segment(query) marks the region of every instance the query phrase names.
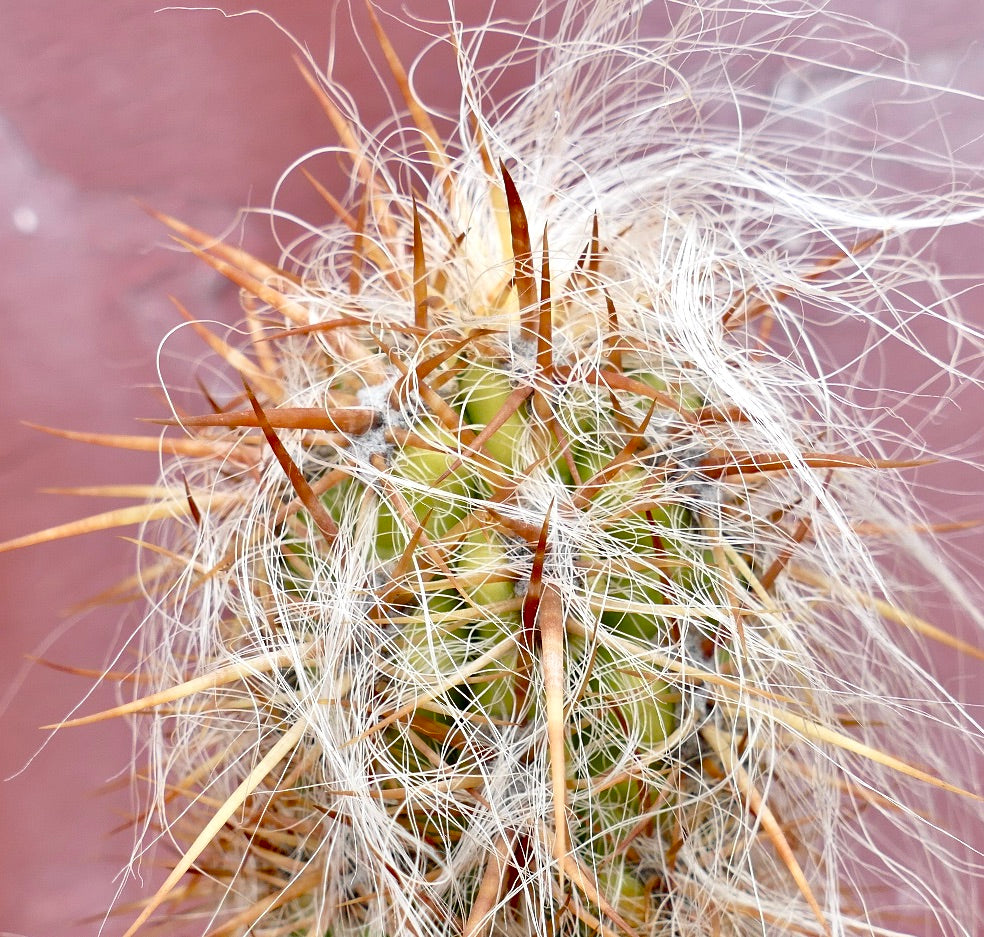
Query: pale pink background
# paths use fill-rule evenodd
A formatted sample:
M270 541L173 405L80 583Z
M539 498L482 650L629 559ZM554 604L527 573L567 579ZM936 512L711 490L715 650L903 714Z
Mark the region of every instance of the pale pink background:
M173 293L196 314L207 318L233 309L234 292L196 262L165 249L163 232L130 201L133 195L209 230L223 229L241 204L265 205L279 172L302 152L335 139L290 61L291 46L260 17L224 19L216 13L155 12L157 0L0 0L0 539L116 505L34 494L38 487L154 480L154 458L92 449L28 431L19 420L116 433L140 432L134 417L161 413L155 394L154 353L159 340L178 320L166 297ZM61 732L28 764L47 736L36 727L63 718L86 690L89 681L40 667L24 672L23 655L34 653L80 667L100 668L120 634L120 609L101 609L78 620L63 615L66 608L128 574L131 548L110 534L0 557L0 707L0 777L24 769L0 788L0 932L35 937L93 934L99 925L78 922L108 906L130 839L107 832L122 823L128 804L125 783L106 794L95 791L122 776L130 745L126 726L116 723ZM884 0L835 6L861 11L905 35L935 81L983 90L984 5L974 0L941 0L932 4ZM328 48L330 21L328 0L266 0L261 4L320 55ZM980 231L945 239L943 260L955 270L984 270ZM933 431L936 444L961 441L979 430L981 399ZM984 129L984 105L965 103L946 116L959 138L971 140ZM350 40L340 43L339 71L355 91L364 68ZM315 219L324 216L318 197L295 186L285 204ZM434 74L421 89L431 102L453 102L453 78ZM944 660L947 684L981 696L972 679ZM981 482L967 471L935 479L956 489ZM90 711L113 703L111 692L99 691L83 707ZM416 45L411 31L393 32L405 50ZM515 2L497 7L521 14L534 4ZM250 235L261 248L268 239L255 223ZM462 15L484 6L471 1L458 6ZM362 102L368 123L383 115ZM984 555L984 537L966 543ZM121 933L123 921L112 921L106 933ZM981 324L984 313L967 310Z

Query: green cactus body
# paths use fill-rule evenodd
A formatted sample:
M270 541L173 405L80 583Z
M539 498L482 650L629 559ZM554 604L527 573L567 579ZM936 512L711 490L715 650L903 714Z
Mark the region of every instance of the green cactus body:
M384 666L376 689L382 700L397 692L383 719L386 744L374 749L374 771L381 777L400 777L405 807L389 814L413 836L453 851L447 829L467 830L467 817L482 800L470 801L471 783L497 755L482 749L477 725L487 725L486 738L507 737L532 772L543 759L546 704L538 607L530 597L556 580L551 524L560 515L577 525L592 517L592 537L565 546L565 591L587 616L588 631L600 626L645 648L663 648L671 641L672 615L659 614L670 588L679 600L681 572L690 563L681 539L696 535L689 511L677 502L654 504L653 473L636 458L616 459L652 406L644 394L620 392L616 406L603 403L594 382L569 380L545 391L534 372L527 400L502 419L500 415L520 383L505 342L489 357L451 358L427 376L428 385L441 387L439 415L389 403L372 424L396 427L403 444L391 444L372 461L377 473L367 481L348 479L321 497L342 533L358 514L352 505L373 504L375 535L367 558L380 585L374 590ZM662 750L678 724L679 690L647 664L633 664L581 634L565 640L563 694L572 724L563 730L570 843L577 862L587 869L598 864L602 890L592 903L595 915L610 907L642 927L658 903L624 859L615 867L604 856L615 852L643 803L669 803ZM540 410L567 407L564 419L582 429L576 440L567 438L537 415L536 397L543 394ZM439 812L425 806L432 785L453 785L456 776L464 786ZM325 567L337 546L306 544L310 565ZM530 525L530 486L551 490L554 500L536 505L538 524ZM354 437L338 450L336 466L346 466L361 442ZM449 340L428 340L427 354L440 357ZM497 417L502 424L478 446L474 441ZM580 700L585 703L584 725L577 711ZM576 932L591 930L574 919ZM534 783L549 783L549 770Z

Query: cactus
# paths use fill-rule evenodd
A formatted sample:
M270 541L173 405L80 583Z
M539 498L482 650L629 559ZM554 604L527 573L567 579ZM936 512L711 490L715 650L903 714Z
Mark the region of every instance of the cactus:
M782 116L765 111L741 139L719 118L697 131L696 103L720 102L728 61L677 71L678 42L695 51L725 32L731 3L703 0L682 9L673 37L651 44L632 33L628 3L584 4L537 55L540 80L499 116L487 109L466 32L452 28L463 90L459 133L439 133L373 15L383 52L411 116L395 155L358 125L332 81L308 58L300 68L338 130L353 167L348 206L332 201L339 222L311 230L274 265L160 214L182 245L243 290L245 346L197 326L239 385L204 415L172 414L160 501L10 542L7 547L141 520L141 589L151 597L136 656L139 697L62 727L138 712L153 785L144 807L180 855L128 930L205 903L201 933L351 937L902 933L898 908L927 907L947 934L971 933L978 919L957 904L976 879L924 808L939 793L970 819L952 835L980 836L979 798L946 747L979 757L982 737L969 715L944 696L905 639L914 634L980 657L982 652L909 613L882 557L905 551L941 578L959 602L966 588L942 566L911 502L904 472L923 460L917 443L901 455L810 357L807 320L820 313L895 328L905 315L916 256L899 263L905 231L979 217L982 201L912 208L864 194L870 180L821 160L822 127L795 145ZM149 437L88 437L93 442L149 447ZM609 136L646 134L614 152Z

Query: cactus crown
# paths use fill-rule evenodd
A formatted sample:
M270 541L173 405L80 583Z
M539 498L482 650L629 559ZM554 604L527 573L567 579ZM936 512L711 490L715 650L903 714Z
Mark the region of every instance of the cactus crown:
M891 331L906 311L889 305L913 275L897 263L885 231L949 224L951 205L919 212L872 197L849 211L844 192L867 185L830 165L810 189L795 179L826 145L820 129L779 153L790 129L752 94L740 101L760 122L729 144L727 120L700 127L694 100L719 100L728 63L706 62L687 81L677 69L676 41L698 50L727 35L729 3L688 6L666 42L644 44L619 2L577 6L554 49L540 52L540 82L495 120L480 108L481 84L463 31L452 31L464 88L460 134L443 142L374 16L372 23L414 123L390 162L311 61L301 67L352 157L352 197L333 226L313 230L274 266L161 214L185 246L244 290L246 349L195 325L240 379L242 391L203 416L176 415L187 437L165 437L167 498L132 515L145 520L142 585L152 598L137 666L153 690L112 713L150 712L149 775L159 781L152 814L182 854L128 935L161 907L212 893L207 934L466 935L888 934L858 876L875 864L899 892L923 893L954 934L964 925L945 905L957 868L945 840L922 842L921 801L933 787L966 804L974 797L924 749L932 732L980 749L966 714L940 700L920 723L887 688L901 685L939 701L939 690L900 638L905 629L978 653L896 606L878 555L903 548L928 556L901 493L907 466L834 390L805 335L811 315L853 316ZM613 159L607 136L646 134ZM901 835L912 862L899 865L884 844ZM777 15L763 11L771 51ZM862 807L880 820L859 826Z

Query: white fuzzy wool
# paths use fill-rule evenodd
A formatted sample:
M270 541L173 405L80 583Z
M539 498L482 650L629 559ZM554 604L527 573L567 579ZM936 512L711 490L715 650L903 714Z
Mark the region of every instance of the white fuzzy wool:
M138 640L141 695L232 667L238 677L175 700L139 722L151 780L132 869L156 842L173 842L212 893L199 932L389 937L618 933L660 936L980 934L981 802L953 788L980 790L981 726L928 671L904 579L917 569L980 629L980 587L951 566L923 521L903 468L829 467L818 453L881 461L926 456L919 438L899 438L887 416L907 388L877 381L882 343L928 355L944 380L974 382L982 335L963 319L924 247L937 231L984 217L981 181L949 153L888 135L852 116L849 99L910 98L916 113L937 93L908 74L886 36L810 3L683 0L669 4L673 30L653 39L639 28L648 4L596 0L558 5L524 24L443 25L415 68L455 48L462 103L438 148L402 116L373 131L360 125L353 100L314 59L307 62L355 135L347 210L366 219L359 240L347 223L299 226L270 282L312 325L350 316L361 327L277 335L299 322L265 308L279 398L262 406L374 412L374 427L358 434L276 430L293 462L312 486L342 465L349 481L326 501L339 530L330 544L299 508L294 488L256 429L191 430L227 446L225 459L170 458L163 483L195 492L201 515L148 525L142 537L181 557L181 565L145 579L149 608ZM449 552L475 582L509 581L516 601L438 604L423 572L402 580L420 599L379 618L372 610L399 561L379 550L381 504L427 497L431 484L397 468L402 430L489 480L489 463L441 427L417 368L474 329L488 329L472 366L536 390L516 442L510 497L441 481L440 508L455 518L492 509L499 524L493 559L458 544ZM567 860L558 854L556 767L546 673L531 655L524 704L482 695L477 681L522 671L520 606L538 577L536 552L519 530L544 531L542 585L562 608ZM553 314L549 348L561 378L546 383L517 289L500 160L529 218L531 276L540 288L546 229ZM627 442L627 426L645 427L627 471L607 479L589 499L547 459L544 439L567 438L604 463ZM414 322L414 197L432 298L427 335L394 329ZM596 375L613 367L612 331L633 385L614 394ZM648 535L673 562L648 560L628 519L650 510ZM838 360L824 345L833 326L859 338L854 360ZM450 371L437 394L461 415L472 392ZM494 85L513 66L533 73L529 85L501 100ZM516 51L489 65L482 50L493 34L513 38ZM604 790L633 784L635 813L611 807ZM922 194L900 187L898 166L937 181ZM495 898L477 914L480 882L502 864ZM229 814L206 849L190 848L225 803ZM600 255L590 276L583 257L596 220ZM645 637L617 624L621 617L654 623ZM753 472L748 454L768 454L776 466ZM360 287L352 292L351 253L361 251ZM673 713L661 735L651 720L660 707ZM436 723L445 743L420 742ZM391 355L365 337L385 334ZM647 397L637 375L663 390Z

